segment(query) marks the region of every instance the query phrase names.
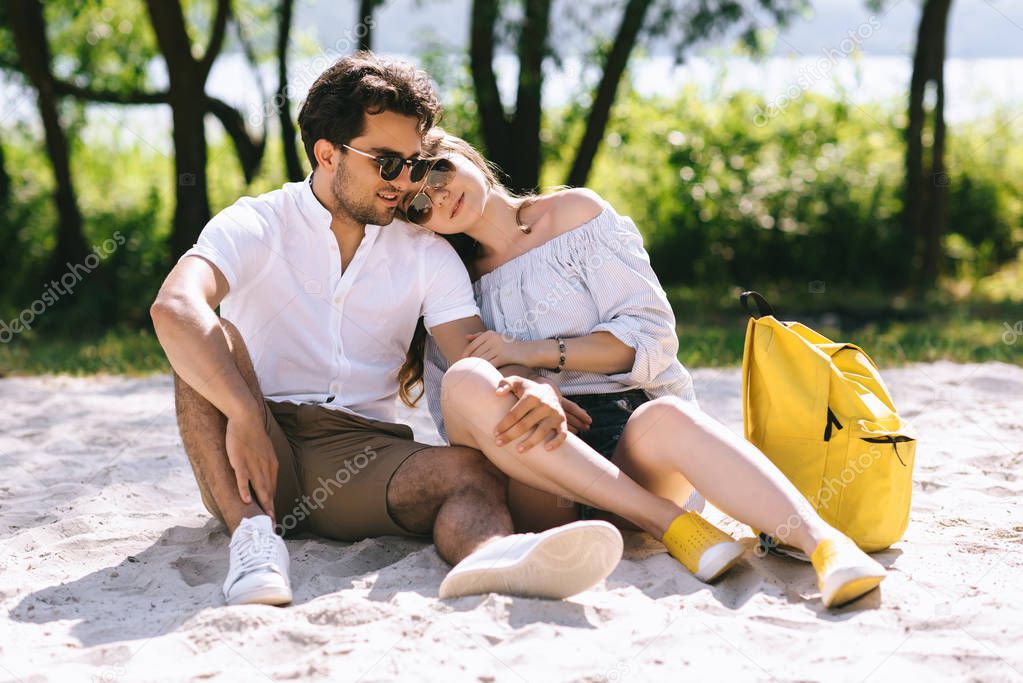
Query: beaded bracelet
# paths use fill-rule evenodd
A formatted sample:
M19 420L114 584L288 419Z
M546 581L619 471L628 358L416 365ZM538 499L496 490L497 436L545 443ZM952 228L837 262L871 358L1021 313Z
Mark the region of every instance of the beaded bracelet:
M564 340L560 336L555 338L558 343L560 357L559 362L557 367L552 369L552 372L557 373L561 373L564 369L566 362L566 346Z

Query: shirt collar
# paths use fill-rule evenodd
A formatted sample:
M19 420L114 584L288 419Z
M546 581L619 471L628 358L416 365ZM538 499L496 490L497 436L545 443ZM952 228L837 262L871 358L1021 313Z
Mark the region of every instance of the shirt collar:
M312 173L310 173L300 187L300 204L308 219L316 226L322 226L329 229L332 217L328 209L322 205L315 195L312 188Z

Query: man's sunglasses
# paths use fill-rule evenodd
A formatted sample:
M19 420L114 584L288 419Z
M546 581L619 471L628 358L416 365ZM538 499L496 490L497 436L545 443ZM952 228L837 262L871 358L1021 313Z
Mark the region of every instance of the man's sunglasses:
M452 162L448 159L441 158L433 161L423 185L413 197L404 210L408 220L414 224L423 225L430 220L433 208L433 203L426 190L439 190L448 184L455 175L455 168Z
M386 181L392 181L398 177L405 166L409 166L409 175L411 182L419 182L426 174L432 161L428 159L419 158L407 159L395 154L387 154L376 156L342 143L343 147L356 153L372 159L378 164L381 178Z

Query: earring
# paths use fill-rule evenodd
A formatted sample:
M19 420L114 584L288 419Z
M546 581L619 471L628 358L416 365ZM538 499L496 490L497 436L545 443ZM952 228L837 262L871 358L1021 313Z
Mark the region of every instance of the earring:
M530 235L532 230L530 226L522 223L520 215L522 210L527 202L523 202L517 209L515 215L515 220L521 233L525 235Z

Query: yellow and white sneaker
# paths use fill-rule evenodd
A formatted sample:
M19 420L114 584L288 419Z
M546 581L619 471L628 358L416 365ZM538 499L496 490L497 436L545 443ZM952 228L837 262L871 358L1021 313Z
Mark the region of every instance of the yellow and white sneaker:
M822 541L813 552L810 559L816 571L823 604L827 607L836 607L852 601L864 595L877 587L886 576L886 571L884 567L865 553L848 538L837 538Z
M670 554L678 560L701 581L709 583L720 576L740 559L744 551L744 547L727 534L708 522L696 512L686 512L675 519L669 527L662 539Z

